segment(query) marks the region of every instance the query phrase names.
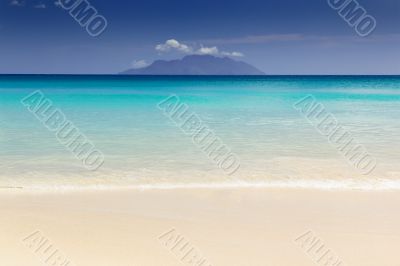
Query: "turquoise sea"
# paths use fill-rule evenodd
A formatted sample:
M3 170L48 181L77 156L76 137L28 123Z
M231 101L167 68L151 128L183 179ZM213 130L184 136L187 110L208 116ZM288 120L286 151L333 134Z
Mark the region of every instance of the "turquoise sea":
M400 189L400 76L278 76L256 77L158 77L98 76L46 76L2 75L0 79L0 187L18 187L38 189L112 188L117 187L158 188L189 187L276 187L338 189ZM104 156L104 162L97 170L89 170L57 138L56 133L48 129L21 101L24 97L38 90L75 125ZM366 175L359 172L326 137L295 108L294 103L311 94L342 126L376 161L376 168ZM171 95L178 97L201 121L239 159L240 167L234 174L228 175L176 124L157 105Z

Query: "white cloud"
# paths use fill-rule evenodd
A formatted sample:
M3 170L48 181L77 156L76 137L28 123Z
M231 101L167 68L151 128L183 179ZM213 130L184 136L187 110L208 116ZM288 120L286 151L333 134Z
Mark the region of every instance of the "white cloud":
M20 7L24 7L26 5L26 1L24 0L11 0L9 3L10 6ZM45 3L39 2L31 7L34 7L32 8L41 9L45 9L46 7Z
M149 66L149 63L145 60L136 60L132 62L132 67L135 69L145 68L145 67Z
M295 34L280 34L260 35L246 36L242 37L227 39L212 39L202 40L202 43L208 44L212 43L213 44L252 44L261 43L284 42L288 42L301 41L306 39L306 36L305 36L301 34L293 33Z
M164 44L159 44L155 47L156 51L160 52L161 53L165 53L173 51L175 51L187 54L208 55L218 56L239 57L244 57L243 53L238 52L234 51L234 52L219 51L218 47L214 46L210 47L200 45L202 46L199 48L193 47L180 42L175 39L169 39L171 40L167 40Z
M12 6L25 6L25 1L21 0L12 0L9 5Z
M185 54L192 55L209 55L219 57L244 57L243 53L235 51L231 52L224 51L220 51L217 46L213 46L209 47L201 45L195 45L191 46L178 41L175 39L168 39L165 43L156 45L155 49L158 53L179 52ZM150 65L146 60L136 60L131 63L132 69L139 69L144 68Z
M190 53L192 52L192 48L187 45L181 43L174 39L169 39L171 40L167 40L164 44L158 44L155 49L159 52L168 52L172 50L174 50L185 53Z
M232 52L222 52L221 55L231 57L244 57L244 54L239 52L235 52L236 51Z
M203 55L212 55L216 56L219 55L219 51L217 47L213 46L215 47L202 47L196 51L196 54Z
M40 3L36 5L35 4L34 8L41 9L45 9L46 7L46 5L42 3Z
M196 54L203 55L223 56L230 57L244 57L244 54L239 52L234 51L234 52L219 51L219 50L216 46L210 47L202 47L196 51Z

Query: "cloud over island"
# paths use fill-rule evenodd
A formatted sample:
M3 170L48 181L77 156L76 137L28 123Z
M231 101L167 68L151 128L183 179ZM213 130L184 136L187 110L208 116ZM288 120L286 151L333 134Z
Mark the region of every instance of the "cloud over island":
M155 45L155 51L160 55L166 54L172 52L179 53L187 55L210 55L218 57L244 57L243 53L236 51L230 52L226 51L222 51L216 46L193 45L189 45L181 42L175 39L169 39L163 43ZM132 68L137 69L146 67L150 64L146 60L143 59L139 60L134 60L132 63Z
M171 51L175 51L180 52L186 54L208 55L221 56L238 57L242 57L245 56L241 53L236 51L233 52L221 51L216 46L208 47L202 45L198 48L185 44L180 42L175 39L170 39L165 42L166 43L156 45L155 50L160 53L166 53Z

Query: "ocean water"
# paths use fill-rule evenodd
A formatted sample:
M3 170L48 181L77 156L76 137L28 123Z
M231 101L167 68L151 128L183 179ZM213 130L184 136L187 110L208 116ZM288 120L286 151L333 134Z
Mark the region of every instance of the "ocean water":
M261 77L136 77L114 76L0 76L0 187L18 187L38 189L61 189L130 187L143 188L204 187L279 187L333 189L400 189L400 77L351 77L332 76L326 77L283 76ZM56 132L49 130L21 101L24 97L38 90L76 126L104 156L104 163L96 170L88 170L80 160L57 139ZM189 110L236 156L239 167L234 173L228 174L178 125L156 105L172 95L188 106ZM360 172L327 136L323 135L294 104L307 96L311 97L339 122L342 129L376 161L376 166L367 174Z

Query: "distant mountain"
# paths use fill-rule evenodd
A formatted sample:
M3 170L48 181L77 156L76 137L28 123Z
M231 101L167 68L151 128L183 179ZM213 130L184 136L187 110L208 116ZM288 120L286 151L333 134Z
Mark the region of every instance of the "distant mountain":
M130 75L265 75L265 73L246 63L241 61L237 61L227 57L217 57L209 55L189 55L180 60L173 60L169 61L161 60L154 61L150 66L138 69L130 69L119 74Z

